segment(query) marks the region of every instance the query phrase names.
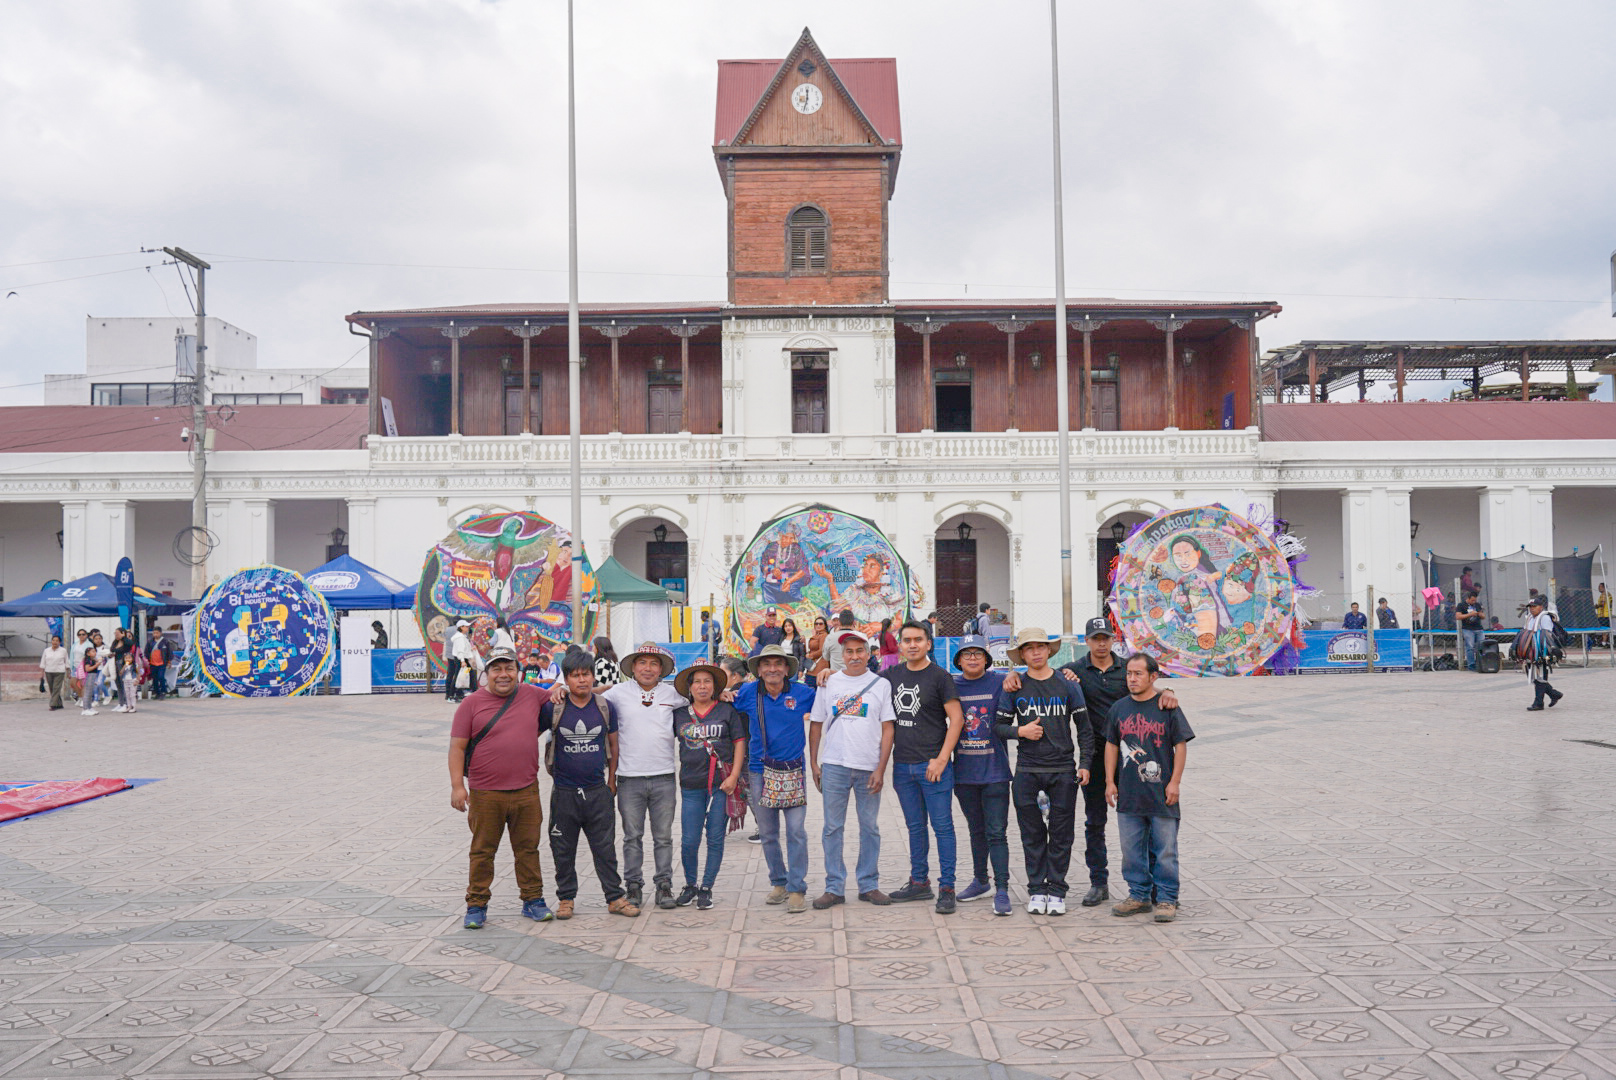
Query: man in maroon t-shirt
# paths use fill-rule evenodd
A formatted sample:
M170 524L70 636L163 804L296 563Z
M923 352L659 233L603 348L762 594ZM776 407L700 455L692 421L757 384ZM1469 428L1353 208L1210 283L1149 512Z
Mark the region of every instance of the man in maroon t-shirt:
M542 803L538 785L539 737L548 726L539 712L545 696L535 687L519 683L516 655L508 646L491 649L485 665L486 683L462 701L454 714L448 758L452 808L467 813L471 836L465 929L475 929L484 926L494 873L494 858L503 835L508 829L524 916L540 922L554 918L543 898L543 880L538 849L543 837ZM466 747L481 733L473 751L467 772Z

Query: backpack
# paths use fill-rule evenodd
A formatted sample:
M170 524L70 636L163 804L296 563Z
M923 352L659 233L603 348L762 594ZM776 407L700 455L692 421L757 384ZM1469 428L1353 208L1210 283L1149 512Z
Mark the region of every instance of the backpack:
M1553 629L1551 637L1556 650L1563 653L1564 648L1571 643L1571 636L1561 624L1557 616L1551 613L1550 617Z

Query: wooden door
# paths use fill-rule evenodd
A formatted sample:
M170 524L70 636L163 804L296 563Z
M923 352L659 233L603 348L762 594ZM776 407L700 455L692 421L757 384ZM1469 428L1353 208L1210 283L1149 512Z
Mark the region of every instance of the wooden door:
M1098 430L1120 430L1120 415L1118 387L1114 382L1094 383L1095 403L1095 421Z
M827 432L827 387L826 372L801 370L793 372L793 433L823 434Z
M971 607L977 604L977 561L975 540L937 539L935 543L937 597L936 601L938 608L960 605Z
M682 410L682 389L679 385L663 384L653 384L648 387L647 414L647 432L651 434L662 434L677 433L681 430Z

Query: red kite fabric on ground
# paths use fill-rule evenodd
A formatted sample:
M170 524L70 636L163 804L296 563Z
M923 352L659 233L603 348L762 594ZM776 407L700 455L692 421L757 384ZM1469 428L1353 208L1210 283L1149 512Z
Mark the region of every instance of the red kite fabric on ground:
M128 780L120 778L94 778L85 780L46 781L0 792L0 823L111 794L134 786Z

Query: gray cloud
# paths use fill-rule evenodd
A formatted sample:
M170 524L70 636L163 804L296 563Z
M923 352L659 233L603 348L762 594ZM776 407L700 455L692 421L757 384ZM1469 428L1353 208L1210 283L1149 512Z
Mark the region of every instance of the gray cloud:
M1069 279L1073 293L1279 299L1287 311L1262 329L1265 344L1330 337L1612 336L1606 261L1616 241L1616 122L1609 108L1616 82L1604 44L1616 39L1616 9L1594 0L1514 4L1164 0L1152 5L1072 5L1062 11ZM565 297L564 9L557 1L34 3L5 2L0 54L0 264L177 245L216 255L209 308L260 337L263 364L332 367L355 352L340 317L352 309ZM907 146L892 211L894 292L901 296L1050 294L1047 11L1039 2L891 4L830 0L811 9L811 27L829 55L896 55ZM580 256L585 299L722 298L725 205L710 154L715 59L781 55L798 33L804 9L721 0L666 6L621 1L579 5ZM174 270L161 268L27 288L0 303L0 383L21 384L82 363L83 316L186 312ZM128 257L0 269L2 289L151 262ZM548 273L327 265L321 261L536 268ZM1589 301L1584 304L1413 300L1382 297L1455 296ZM37 401L37 385L6 389L9 401ZM230 255L310 262L234 262Z

